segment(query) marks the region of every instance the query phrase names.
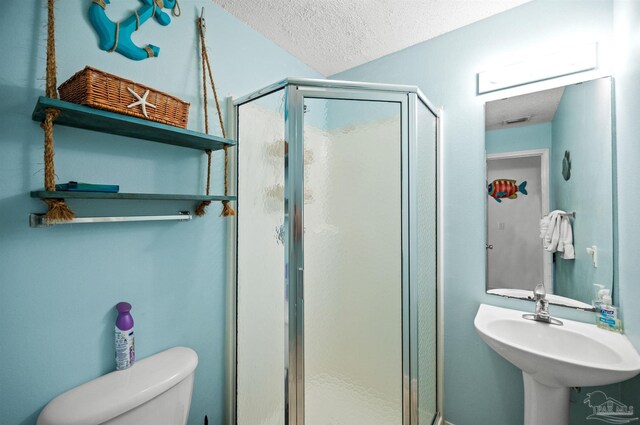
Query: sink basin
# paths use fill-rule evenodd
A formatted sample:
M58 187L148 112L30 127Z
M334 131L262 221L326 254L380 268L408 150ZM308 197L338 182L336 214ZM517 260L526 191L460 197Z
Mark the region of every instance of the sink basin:
M546 385L560 387L605 385L622 381L637 375L640 371L640 356L626 337L620 334L601 329L592 324L563 320L564 326L552 325L521 318L524 312L482 304L479 309L474 322L476 329L484 341L500 355L522 370L534 376L536 380Z
M569 387L607 385L628 379L640 373L640 356L627 338L623 335L601 329L592 324L563 320L564 325L560 326L523 319L520 311L481 304L474 321L476 329L483 340L500 355L522 370L525 389L525 425L565 425L569 423Z

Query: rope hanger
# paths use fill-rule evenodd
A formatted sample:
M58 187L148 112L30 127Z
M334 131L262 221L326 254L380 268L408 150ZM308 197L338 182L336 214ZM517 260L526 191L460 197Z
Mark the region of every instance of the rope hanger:
M202 62L202 78L203 96L204 116L205 132L209 135L208 114L207 75L208 75L214 97L221 130L223 138L227 138L217 94L205 41L204 35L206 27L204 19L204 7L200 16L197 20L200 42L200 46ZM224 195L228 196L228 175L229 161L228 146L224 145ZM208 196L210 192L211 170L211 150L207 150L207 174L206 193ZM223 208L219 216L226 217L236 215L228 200L222 200ZM198 206L195 212L199 217L206 213L206 208L212 201L203 201Z
M44 131L44 181L45 191L56 192L55 183L54 148L53 128L54 122L61 112L57 109L48 107L45 111L45 118L41 124ZM46 66L46 97L53 99L58 99L57 88L56 65L54 0L48 0L47 43ZM205 124L205 131L208 135L207 84L206 78L208 74L214 96L222 134L226 139L226 132L224 126L214 81L204 38L205 25L202 15L198 20L198 24L201 46ZM44 216L47 221L52 222L68 221L76 217L63 198L43 199L48 206L48 211ZM228 146L224 145L224 195L228 196L228 175L229 161ZM222 200L223 208L220 215L224 217L236 215L228 200ZM210 194L211 166L211 150L206 151L208 161L206 195ZM196 215L201 216L205 214L206 208L212 201L202 201L196 209Z
M47 108L45 111L45 118L41 125L44 131L44 185L46 191L54 192L55 190L54 144L53 133L53 127L55 119L59 116L60 111L53 108ZM46 61L46 96L53 99L58 99L56 76L55 33L54 0L48 0L47 48ZM76 216L63 199L45 199L44 201L48 206L48 211L45 215L45 219L50 222L56 222L67 221L72 219Z

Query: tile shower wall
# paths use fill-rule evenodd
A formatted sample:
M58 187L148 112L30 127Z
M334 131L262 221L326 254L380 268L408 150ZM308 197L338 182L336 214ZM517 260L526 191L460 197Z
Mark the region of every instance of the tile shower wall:
M46 1L4 1L0 22L0 38L4 40L0 65L1 112L0 119L0 309L2 316L0 355L0 423L33 425L41 409L53 396L114 369L112 339L115 303L125 299L133 304L138 359L180 344L196 349L200 360L196 374L190 424L201 424L206 413L213 423L222 423L224 396L226 221L218 216L220 206L212 203L207 216L188 223L131 223L61 226L49 229L29 229L27 214L46 210L43 202L29 198L29 191L43 188L42 130L30 117L36 98L44 93ZM159 58L137 62L98 50L96 37L87 20L88 1L77 0L56 1L58 83L88 65L138 81L191 102L189 129L201 130L200 78L195 19L202 6L206 7L207 39L219 96L242 95L289 75L317 77L321 76L209 1L182 1L182 15L165 28L149 21L134 37L139 44L154 43L161 47ZM204 191L204 161L202 152L64 127L55 127L57 181L73 180L119 184L125 192L198 193ZM193 206L180 204L100 204L74 203L77 213L144 212L150 207L168 213ZM113 2L107 11L114 20L124 17L138 2ZM214 155L212 193L222 192L222 156ZM220 135L213 105L209 110L213 131Z

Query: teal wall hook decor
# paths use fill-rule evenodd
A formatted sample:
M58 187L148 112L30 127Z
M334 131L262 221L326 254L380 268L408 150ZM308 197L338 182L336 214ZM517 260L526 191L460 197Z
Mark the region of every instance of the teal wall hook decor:
M117 52L132 60L142 60L159 55L160 47L150 44L144 47L140 47L133 43L131 37L134 31L138 30L148 19L153 18L160 24L166 27L171 21L171 17L161 9L171 9L174 16L180 16L180 8L177 0L140 0L143 4L136 12L122 21L117 23L110 20L106 14L106 6L110 4L110 0L92 0L89 10L89 19L99 38L99 49L111 52Z
M571 162L570 153L567 149L564 154L564 157L562 161L562 175L565 181L569 180L571 176Z

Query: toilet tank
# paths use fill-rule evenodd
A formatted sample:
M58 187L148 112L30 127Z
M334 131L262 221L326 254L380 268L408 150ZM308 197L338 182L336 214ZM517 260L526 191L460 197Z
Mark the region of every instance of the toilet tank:
M95 425L99 424L118 425L186 425L191 401L194 373L198 360L197 354L191 348L175 347L165 351L138 361L131 368L110 373L72 389L52 400L43 410L38 418L37 425Z

